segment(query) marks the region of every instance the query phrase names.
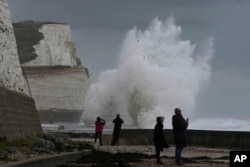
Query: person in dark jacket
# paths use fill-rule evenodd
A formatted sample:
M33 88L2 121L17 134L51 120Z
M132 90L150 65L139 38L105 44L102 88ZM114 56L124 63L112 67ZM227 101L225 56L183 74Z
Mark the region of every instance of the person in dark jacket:
M157 116L156 121L157 122L154 129L154 142L156 153L157 164L163 164L160 160L160 152L164 150L163 149L164 147L168 148L168 145L165 139L165 137L163 131L163 127L164 117L158 117Z
M114 126L112 138L111 145L115 145L119 139L121 127L124 122L120 117L120 116L118 113L116 117L113 121L114 125Z
M186 130L188 126L188 117L186 120L183 118L181 110L179 108L175 108L175 115L173 115L172 120L173 131L175 146L176 144L175 160L177 165L181 165L181 156L183 148L186 147Z
M98 116L95 123L95 141L96 143L98 136L99 138L100 146L102 146L102 136L103 128L105 124L105 120Z

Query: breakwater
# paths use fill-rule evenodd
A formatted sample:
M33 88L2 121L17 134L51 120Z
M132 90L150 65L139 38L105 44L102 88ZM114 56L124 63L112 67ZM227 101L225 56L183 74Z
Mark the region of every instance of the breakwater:
M188 146L206 147L211 148L220 148L244 150L250 150L250 132L225 131L200 130L187 130L187 142ZM121 132L119 143L119 145L153 145L153 129L122 129ZM171 145L175 144L174 143L173 138L173 131L171 130L164 130L165 135L167 142ZM104 133L103 139L103 143L106 144L110 144L111 138L112 136L107 134L105 135Z

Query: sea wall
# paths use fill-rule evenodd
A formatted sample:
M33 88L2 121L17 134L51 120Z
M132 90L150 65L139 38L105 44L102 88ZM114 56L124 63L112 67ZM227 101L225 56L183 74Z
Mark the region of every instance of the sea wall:
M28 96L22 93L19 93L15 91L12 91L2 87L0 87L0 135L1 137L5 137L9 140L17 139L19 138L23 138L27 136L34 136L37 134L42 132L42 130L40 122L35 106L34 100Z
M249 150L250 148L250 132L225 131L221 131L201 130L187 130L186 137L187 135L187 146L207 147L210 148L223 148L232 149ZM153 145L153 129L122 129L121 131L119 143L121 145ZM171 130L164 130L165 137L169 145L174 145L173 135L173 131ZM104 135L103 138L103 143L109 145L111 141L111 135Z

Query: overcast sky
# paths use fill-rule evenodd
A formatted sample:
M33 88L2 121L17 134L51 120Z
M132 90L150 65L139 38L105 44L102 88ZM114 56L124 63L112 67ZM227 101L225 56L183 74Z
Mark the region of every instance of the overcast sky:
M151 21L157 17L164 21L172 15L175 19L177 25L182 27L182 39L189 40L193 43L199 43L211 36L215 36L215 55L211 61L212 67L212 73L211 80L206 89L202 90L198 103L196 114L197 117L216 117L242 119L250 119L250 32L250 0L8 0L10 10L14 22L27 20L42 21L53 21L66 23L70 25L74 41L76 42L77 48L77 52L85 66L89 68L94 77L98 77L99 73L108 69L113 69L116 65L117 57L121 47L122 42L128 30L136 26L140 29L144 30Z

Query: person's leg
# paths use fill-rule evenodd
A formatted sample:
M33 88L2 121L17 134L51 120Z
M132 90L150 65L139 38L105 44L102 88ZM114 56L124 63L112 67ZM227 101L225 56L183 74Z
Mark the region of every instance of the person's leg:
M115 134L114 143L115 146L117 143L119 134Z
M180 147L176 147L176 148L175 158L176 164L181 164L181 157L182 149L184 148Z
M114 134L112 135L111 146L114 146Z
M121 132L117 133L115 143L118 144L119 144L119 139L120 133Z
M100 145L101 147L102 145L102 133L99 133Z
M117 139L117 135L114 133L113 133L111 145L113 145L113 147L116 143Z
M95 134L95 142L96 142L98 135L97 131Z
M156 156L157 164L161 163L160 162L160 151L158 150L156 150Z

